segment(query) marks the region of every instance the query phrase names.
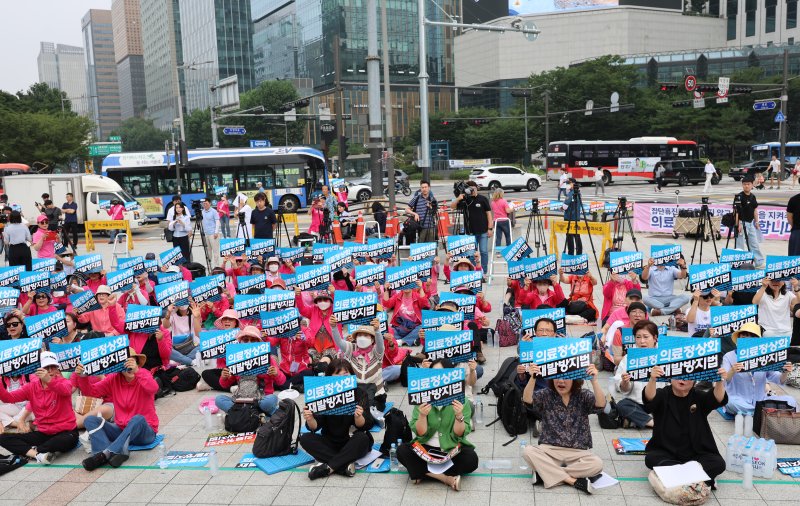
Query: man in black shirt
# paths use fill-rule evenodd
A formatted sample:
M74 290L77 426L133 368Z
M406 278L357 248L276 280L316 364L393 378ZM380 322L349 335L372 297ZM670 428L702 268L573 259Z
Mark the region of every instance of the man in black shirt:
M267 205L267 201L265 193L257 193L254 197L256 208L252 210L250 222L253 226L253 238L264 239L272 239L274 230L277 222L275 214L272 208Z
M736 213L737 231L737 235L735 243L737 249L753 252L756 269L762 269L765 265L765 259L760 249L760 244L763 240L759 224L757 218L757 211L758 203L755 196L751 192L753 187L754 179L752 175L748 175L742 181L742 187L743 191L737 194L734 199L734 209Z
M492 236L493 230L490 225L493 224L493 220L490 203L486 197L478 194L478 188L475 182L469 181L464 193L463 193L450 203L451 208L461 210L464 215L464 220L465 234L475 236L477 241L481 257L481 264L484 272L487 272L488 266L488 239Z
M788 255L793 256L800 255L800 194L797 194L789 199L786 210L787 220L791 228L788 250Z

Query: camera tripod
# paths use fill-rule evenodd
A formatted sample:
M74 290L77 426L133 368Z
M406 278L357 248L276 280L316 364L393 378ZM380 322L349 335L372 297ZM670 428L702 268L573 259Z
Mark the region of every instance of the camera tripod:
M702 263L703 255L703 244L706 240L706 234L710 236L714 249L715 256L713 261L717 262L719 259L719 254L716 242L716 239L710 212L708 205L708 197L702 197L702 201L700 214L695 232L695 239L689 264L694 265L695 261L695 256L698 251L698 243L699 245L699 252L698 263Z
M591 232L582 201L582 195L579 188L575 187L573 190L574 194L572 205L577 206L578 218L577 220L566 220L566 231L569 236L570 228L574 226L575 235L579 236L577 240L581 242L579 232L580 232L579 223L581 220L586 228L587 234L592 252L598 272L600 272L600 265L595 247L593 241ZM562 254L567 251L567 243L565 239L565 245Z
M202 224L202 211L198 209L195 209L195 224L193 228L190 244L190 251L193 250L194 243L198 230L201 240L202 248L206 262L206 266L209 273L213 267L209 253L207 240L208 240L204 232Z
M285 235L286 239L286 244L291 246L291 235L289 234L288 227L285 221L284 216L285 210L281 207L279 207L276 213L278 231L277 229L276 234L275 241L276 247L281 247L282 245L281 225L283 225L283 231Z
M612 250L617 251L621 251L623 242L627 231L630 236L634 246L635 251L639 252L637 240L632 227L631 217L628 211L626 197L618 197L618 204L616 209L612 215L610 220L614 222L614 235L612 239Z
M528 244L530 244L530 237L532 229L534 234L534 245L536 252L536 256L540 256L540 249L544 255L547 253L547 240L541 214L539 208L539 203L538 199L531 199L531 209L525 239Z

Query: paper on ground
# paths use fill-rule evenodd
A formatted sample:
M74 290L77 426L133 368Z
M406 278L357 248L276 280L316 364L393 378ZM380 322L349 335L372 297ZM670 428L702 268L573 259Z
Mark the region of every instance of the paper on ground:
M361 469L367 466L381 456L381 452L373 449L367 454L359 459L355 461L356 468Z
M442 474L451 467L453 466L452 458L441 464L434 464L429 462L427 465L429 472L435 474Z
M701 466L697 461L691 461L681 465L667 466L655 466L653 469L656 473L664 486L667 489L693 483L710 480L710 478L705 472Z
M600 489L610 487L618 484L620 482L603 471L596 480L592 482L592 487L595 489Z

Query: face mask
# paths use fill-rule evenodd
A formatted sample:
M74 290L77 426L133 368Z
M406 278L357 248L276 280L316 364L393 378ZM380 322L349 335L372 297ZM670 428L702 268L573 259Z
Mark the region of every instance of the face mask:
M268 267L268 269L271 273L275 273L277 272L279 268L278 265L272 264L271 263Z
M358 336L356 339L356 344L358 348L363 349L367 348L372 344L372 340L370 337L364 336Z
M320 310L324 311L330 308L331 304L332 303L328 300L323 300L319 302L318 301L317 306Z

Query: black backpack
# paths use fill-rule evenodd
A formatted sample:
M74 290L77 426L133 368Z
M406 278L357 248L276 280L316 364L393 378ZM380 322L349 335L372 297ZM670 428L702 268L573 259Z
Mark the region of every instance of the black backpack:
M495 376L490 380L480 392L482 394L486 394L491 390L499 398L504 389L505 383L512 382L516 374L517 367L519 364L519 358L515 356L516 357L510 357L504 360Z
M257 407L254 403L234 403L227 413L225 419L225 430L232 433L236 433L255 432L261 424L260 413Z
M159 391L155 398L161 398L173 391L176 392L183 392L193 390L201 378L198 372L194 369L190 367L180 368L160 369L154 373L154 377L159 387Z
M258 428L253 446L252 452L256 458L265 458L293 454L297 454L301 426L301 417L299 408L295 402L290 399L284 399L280 401L277 409L264 425Z
M486 426L488 427L499 421L500 421L512 439L501 446L506 446L515 441L518 435L528 432L528 411L522 400L522 391L515 385L513 381L510 381L497 385L501 392L498 396L497 403L497 418Z
M410 442L413 438L409 422L405 414L400 410L396 408L392 408L384 415L385 425L385 433L383 442L379 449L384 457L388 456L392 443L396 443L398 439L405 443Z
M4 455L0 454L0 476L14 470L25 465L27 463L27 459L23 457L15 455Z

